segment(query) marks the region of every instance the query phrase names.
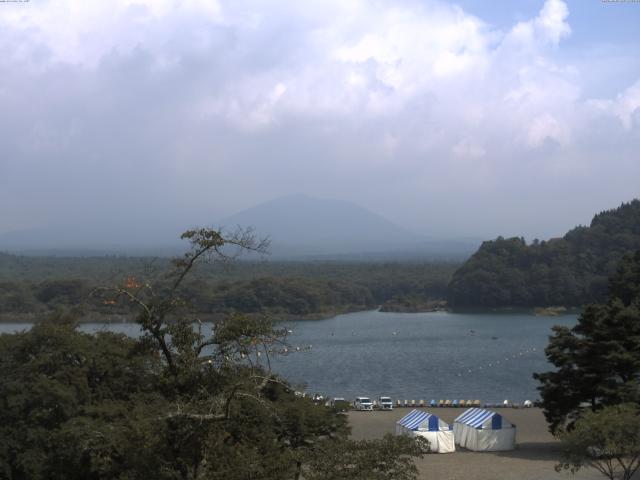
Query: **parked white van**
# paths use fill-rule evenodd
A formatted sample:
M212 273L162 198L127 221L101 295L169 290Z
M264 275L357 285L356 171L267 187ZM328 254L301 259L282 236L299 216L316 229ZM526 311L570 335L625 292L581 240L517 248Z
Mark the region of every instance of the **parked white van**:
M356 397L355 401L354 402L354 407L356 410L365 411L372 411L373 409L373 404L370 398L366 397Z
M393 403L391 398L389 397L382 396L380 397L379 398L379 409L382 410L392 410L393 408Z

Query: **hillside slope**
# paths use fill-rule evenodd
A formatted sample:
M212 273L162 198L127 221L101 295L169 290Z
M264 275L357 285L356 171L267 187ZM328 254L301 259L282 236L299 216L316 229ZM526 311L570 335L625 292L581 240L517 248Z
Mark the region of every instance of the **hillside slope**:
M604 211L595 215L589 227L580 226L569 231L564 237L528 244L521 238L499 238L493 241L484 242L479 249L454 275L449 285L449 303L455 307L523 307L556 305L577 306L587 303L601 301L606 297L608 276L612 274L618 261L625 254L640 249L640 200L636 199L615 209Z

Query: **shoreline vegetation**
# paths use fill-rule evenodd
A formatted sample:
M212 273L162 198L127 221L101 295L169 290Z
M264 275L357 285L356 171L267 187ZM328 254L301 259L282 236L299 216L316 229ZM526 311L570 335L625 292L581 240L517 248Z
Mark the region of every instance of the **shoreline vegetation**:
M615 209L602 212L594 217L589 227L576 227L561 238L527 244L523 238L499 239L486 242L464 264L440 261L361 262L357 261L237 261L229 268L220 264L198 266L183 286L185 307L199 316L239 314L267 316L274 321L323 319L346 313L378 309L383 312L418 313L443 311L483 313L524 312L540 316L555 316L578 311L578 306L602 300L607 292L607 280L624 254L640 248L640 200L634 200ZM0 253L0 322L28 322L39 319L71 314L83 322L130 314L129 306L124 302L114 302L91 295L95 287L114 287L128 283L168 282L167 274L171 269L171 259L165 258L109 256L97 257L31 257Z
M200 317L236 313L267 316L275 321L298 319L310 320L329 318L345 313L372 310L407 312L430 311L443 308L447 285L459 263L387 263L337 262L239 262L224 271L203 264L183 286L185 307ZM164 278L169 266L167 259L95 257L91 258L23 257L0 253L0 322L29 322L62 314L71 310L74 317L86 322L128 315L131 311L126 303L95 297L92 293L96 287L124 285L128 282L144 283Z
M581 309L573 307L568 308L563 306L551 307L540 307L532 309L514 308L459 309L448 308L445 301L435 301L431 304L427 304L424 308L416 308L412 307L404 308L400 305L396 310L391 307L382 305L375 308L357 308L332 311L317 312L304 315L298 315L281 313L276 315L262 314L254 314L258 316L266 316L276 323L292 321L317 321L330 319L341 315L371 311L385 313L417 314L422 313L432 313L439 312L465 314L509 314L518 313L532 317L573 315L581 313ZM90 314L74 316L74 321L79 324L134 324L138 322L130 315L124 314L90 313ZM0 324L34 324L43 320L42 315L31 313L9 313L0 313ZM229 314L223 313L198 316L200 320L206 323L222 319Z

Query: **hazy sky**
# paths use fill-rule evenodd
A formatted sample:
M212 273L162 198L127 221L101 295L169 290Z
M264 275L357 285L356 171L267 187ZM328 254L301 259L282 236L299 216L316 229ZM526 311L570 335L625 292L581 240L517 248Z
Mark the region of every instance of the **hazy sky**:
M296 193L353 201L415 231L437 235L494 237L499 234L550 237L589 220L593 213L640 195L640 4L586 0L461 1L399 0L219 0L33 0L22 3L0 2L0 232L49 224L145 225L211 223L237 211L278 196Z

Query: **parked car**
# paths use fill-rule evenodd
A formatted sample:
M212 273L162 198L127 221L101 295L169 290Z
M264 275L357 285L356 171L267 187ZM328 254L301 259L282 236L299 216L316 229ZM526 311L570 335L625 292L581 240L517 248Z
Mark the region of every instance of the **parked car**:
M380 397L379 398L379 409L382 410L392 410L393 408L393 402L391 398L386 396L382 396Z
M354 407L356 410L365 411L372 411L373 409L373 404L370 398L366 397L356 397L355 401L354 402Z

